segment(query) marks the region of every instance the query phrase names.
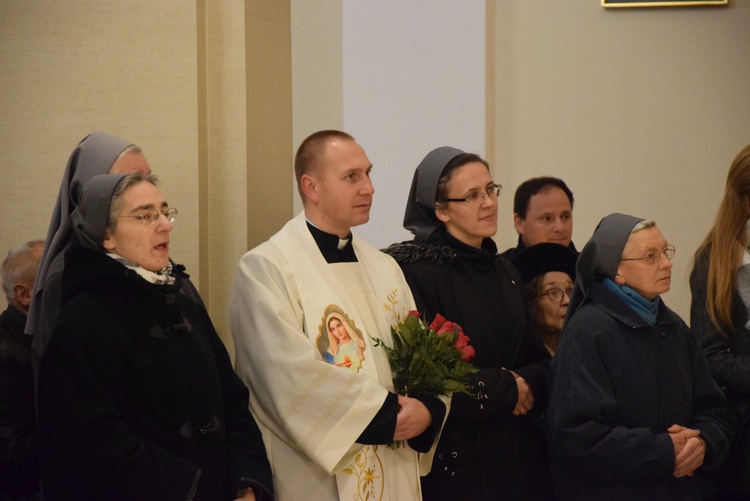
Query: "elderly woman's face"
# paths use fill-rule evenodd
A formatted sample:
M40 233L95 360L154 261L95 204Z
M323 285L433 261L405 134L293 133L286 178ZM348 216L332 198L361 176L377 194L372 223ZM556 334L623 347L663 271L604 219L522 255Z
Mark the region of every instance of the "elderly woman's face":
M103 245L106 250L117 254L150 271L159 271L169 263L169 245L170 233L174 225L164 215L159 215L155 224L150 224L136 217L127 217L133 215L142 214L147 209L155 209L160 211L168 207L158 188L149 182L144 181L126 189L122 194L121 207L114 233L105 238Z
M573 289L573 282L567 273L556 271L550 271L545 274L539 282L535 304L536 308L536 321L544 326L547 331L560 333L570 300L570 295ZM559 296L559 299L554 299L549 296Z
M623 250L622 259L632 259L620 261L615 279L616 283L629 286L645 298L650 300L661 294L670 291L672 262L663 252L668 244L660 231L655 227L650 227L631 234ZM639 259L654 251L659 253L658 261L653 264L648 264L645 260Z

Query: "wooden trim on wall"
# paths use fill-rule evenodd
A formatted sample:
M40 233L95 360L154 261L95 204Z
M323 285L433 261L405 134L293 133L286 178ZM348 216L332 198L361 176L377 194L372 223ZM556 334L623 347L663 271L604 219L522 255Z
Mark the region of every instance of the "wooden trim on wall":
M251 249L266 240L283 226L293 215L292 173L293 169L291 22L291 9L290 0L246 0L247 144L247 248Z

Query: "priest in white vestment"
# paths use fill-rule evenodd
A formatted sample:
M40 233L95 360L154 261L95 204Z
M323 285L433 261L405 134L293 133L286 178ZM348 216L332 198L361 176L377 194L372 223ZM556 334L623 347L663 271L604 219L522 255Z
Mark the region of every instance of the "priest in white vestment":
M305 209L266 242L248 252L240 261L231 306L232 330L236 351L236 369L250 390L250 407L262 430L274 476L277 500L421 500L419 475L428 473L433 449L447 410L443 402L433 396L407 397L394 393L390 366L384 350L373 345L376 338L391 344L390 326L395 324L394 312L404 315L416 306L397 262L352 235L350 228L368 222L374 189L370 180L371 164L364 151L350 135L339 131L320 131L303 140L295 159L295 173ZM388 447L393 441L404 441L400 448ZM388 296L396 297L395 305L388 304Z

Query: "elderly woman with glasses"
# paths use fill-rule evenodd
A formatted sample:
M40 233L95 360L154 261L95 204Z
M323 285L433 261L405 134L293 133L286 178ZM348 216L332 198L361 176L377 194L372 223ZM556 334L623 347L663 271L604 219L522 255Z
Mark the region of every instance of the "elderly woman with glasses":
M622 214L612 214L602 219L577 261L577 277L560 343L550 366L550 403L546 415L556 496L558 500L599 499L704 499L713 490L711 477L728 449L728 426L724 416L725 398L711 377L702 351L685 323L665 305L660 296L670 290L673 249L653 222Z
M34 286L34 296L31 303L25 329L26 334L33 335L33 352L34 370L38 371L38 363L51 336L51 325L61 306L61 293L64 264L64 252L69 247L73 237L71 215L80 202L81 191L86 182L97 175L109 174L121 174L137 171L145 175L151 172L150 166L140 148L128 141L103 131L96 131L86 136L73 150L68 161L49 226L44 249ZM188 280L185 285L186 289L195 290Z
M42 362L38 391L40 458L45 498L57 500L89 499L155 500L168 499L197 500L272 499L272 482L261 434L248 409L248 392L233 371L230 359L203 306L183 292L184 268L169 263L170 237L177 210L169 207L151 177L135 172L124 175L101 175L92 178L83 188L80 203L71 216L75 238L66 254L62 290L62 306Z
M459 393L453 396L450 412L440 438L430 474L422 479L423 495L426 500L548 499L551 494L545 458L533 426L534 416L540 414L546 397L546 374L549 357L538 337L530 332L531 325L520 276L511 263L500 257L491 237L496 233L499 186L492 178L487 162L477 155L449 147L441 147L430 152L415 170L403 224L416 236L412 242L391 245L388 251L401 265L422 316L429 322L438 314L460 325L477 353L472 364L478 369L473 384L477 399Z
M550 355L554 356L568 307L575 277L575 268L577 253L569 247L554 243L541 243L524 249L510 260L517 268L525 285L525 292L531 308L532 320Z

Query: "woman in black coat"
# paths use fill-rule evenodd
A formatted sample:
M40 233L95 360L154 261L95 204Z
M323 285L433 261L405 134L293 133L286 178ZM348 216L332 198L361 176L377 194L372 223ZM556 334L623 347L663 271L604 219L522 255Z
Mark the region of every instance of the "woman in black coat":
M180 265L173 268L169 260L169 236L176 210L167 207L152 178L134 174L97 176L85 185L80 205L73 214L77 242L66 252L63 280L63 306L54 327L54 335L43 358L38 395L42 482L46 499L200 500L271 499L273 495L270 469L259 429L248 410L248 392L233 371L229 358L203 306L187 296L180 287L187 276Z
M423 318L430 322L438 313L461 326L477 352L472 364L479 370L472 380L477 399L461 394L454 395L448 417L439 442L430 474L422 479L424 500L459 499L487 500L544 499L550 496L546 459L542 453L534 426L545 400L547 354L540 340L532 334L520 276L510 263L497 255L497 248L490 237L496 233L497 199L500 188L491 178L487 163L478 156L448 147L441 147L429 153L415 171L403 225L415 234L413 242L392 245L388 251L401 265Z

